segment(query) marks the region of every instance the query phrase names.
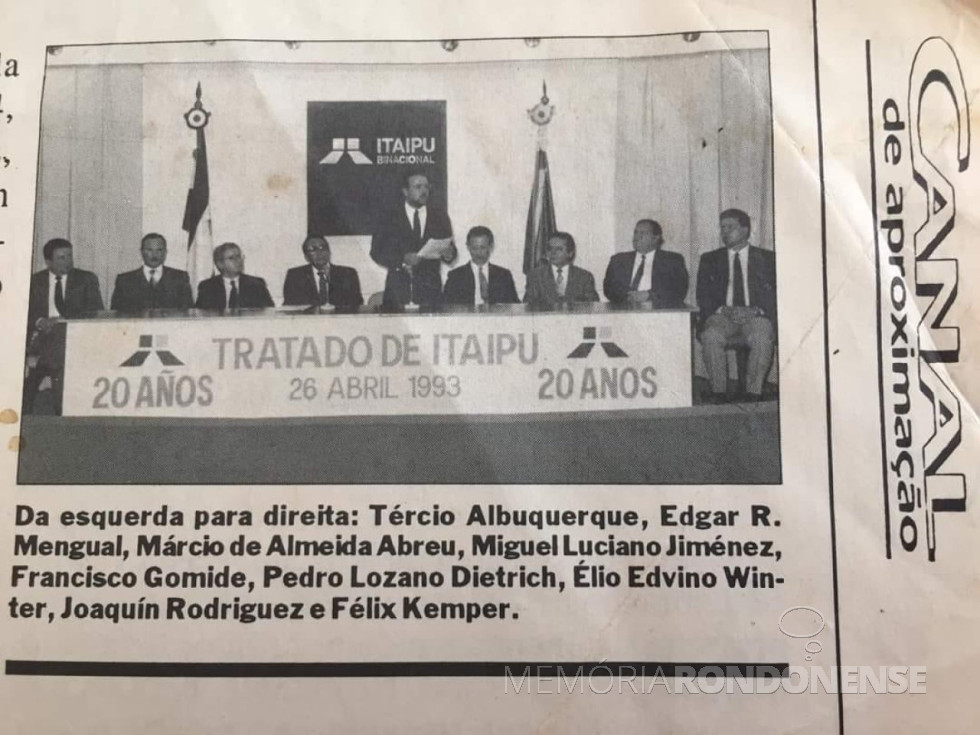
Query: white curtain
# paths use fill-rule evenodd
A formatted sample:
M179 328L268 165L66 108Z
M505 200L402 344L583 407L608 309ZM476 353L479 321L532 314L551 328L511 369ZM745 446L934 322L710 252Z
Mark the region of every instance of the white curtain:
M718 214L731 206L746 211L752 219L752 243L772 250L772 163L770 93L767 49L623 60L619 67L616 149L616 250L630 250L633 227L637 219L652 218L662 223L667 249L683 253L692 278L687 302L693 304L698 259L702 253L720 246Z
M116 274L139 266L142 211L143 114L142 109L142 67L137 65L54 67L46 71L42 113L42 131L35 229L35 271L45 267L41 248L47 240L60 236L73 242L76 267L94 271L98 277L107 307Z
M542 77L560 106L549 150L560 226L576 234L582 263L600 279L610 253L631 248L632 227L638 218L655 218L664 226L668 249L683 253L693 280L688 299L692 304L698 255L719 245L718 212L737 206L753 217L753 243L772 249L771 130L767 50L753 50L639 58L454 70L452 77L426 70L360 70L376 82L373 94L382 100L410 88L425 98L451 100L448 123L453 217L461 231L475 222L493 225L500 242L498 260L519 272L533 142L524 111L536 97ZM185 234L179 229L191 173L191 139L181 117L196 82L203 78L212 109L236 135L208 139L212 168L212 198L230 239L245 238L252 267L276 288L286 267L294 264L305 227L305 119L307 99L348 98L353 70L235 67L109 65L48 68L45 81L36 230L36 268L44 267L39 246L52 237L68 237L75 245L76 265L98 274L107 304L115 275L140 265L138 246L144 227L161 231L170 239L171 263L180 268ZM337 242L338 257L362 271L362 282L369 292L376 269L366 257L366 247L345 249ZM492 81L500 92L521 88L519 96L490 114L482 105ZM270 173L286 173L292 185L270 193L267 183ZM254 114L255 104L271 94L276 114Z

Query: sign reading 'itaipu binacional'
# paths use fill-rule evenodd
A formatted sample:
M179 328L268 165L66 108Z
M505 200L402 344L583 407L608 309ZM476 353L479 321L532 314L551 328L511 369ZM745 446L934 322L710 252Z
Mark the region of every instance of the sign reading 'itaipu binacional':
M431 203L445 210L449 206L446 198L447 164L446 135L446 103L441 101L310 101L307 110L308 232L327 236L340 235L371 235L374 230L374 219L378 212L387 212L402 202L402 178L406 172L426 174L432 186Z
M219 319L81 320L68 322L63 414L67 416L187 417L196 418L261 418L329 416L534 414L684 407L692 404L690 313L678 312L491 315L323 316L268 314Z

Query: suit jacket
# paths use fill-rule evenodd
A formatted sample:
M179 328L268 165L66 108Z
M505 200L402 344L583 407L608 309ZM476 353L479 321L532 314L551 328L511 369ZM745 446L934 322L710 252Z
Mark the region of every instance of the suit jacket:
M457 268L449 272L444 290L445 301L450 304L471 305L475 303L477 286L475 277L470 263ZM493 304L510 304L519 303L516 289L511 272L507 269L488 262L487 267L487 277L489 292L488 303Z
M29 302L28 352L37 357L37 365L28 378L25 388L28 404L32 403L39 383L43 377L48 376L55 382L56 412L60 414L61 396L60 392L65 360L65 333L63 329L40 332L35 329L39 319L60 316L48 313L49 289L49 271L46 269L32 275ZM65 309L64 318L76 318L87 313L102 311L104 307L98 279L94 273L78 269L72 269L69 274L64 293Z
M164 266L156 284L152 289L148 284L142 268L119 274L116 279L110 305L111 310L125 312L138 312L150 309L188 309L193 307L193 300L188 272Z
M329 269L328 302L338 308L354 309L364 304L357 272L354 268L341 266L331 263ZM310 306L319 304L319 285L310 264L289 269L286 275L283 287L284 305L303 305Z
M420 241L415 235L405 211L404 204L400 204L395 210L384 215L376 222L370 252L372 259L380 265L388 269L383 304L385 308L400 308L414 296L414 302L431 309L441 303L442 285L439 260L425 260L414 267L410 293L410 281L406 272L401 268L405 254L417 252L428 239L446 239L453 235L449 215L428 205L425 228Z
M688 275L683 256L678 253L657 249L648 255L645 267L652 268L652 303L655 308L674 308L683 306L688 287ZM634 268L638 254L635 250L615 254L611 257L604 277L603 290L606 297L613 303L626 303Z
M729 280L729 262L726 248L722 247L703 254L700 259L696 291L697 302L700 312L700 325L702 329L704 321L718 309L726 304L726 297ZM777 322L775 257L774 252L753 246L748 246L748 305L759 307L765 316L772 321L775 328Z
M590 272L569 264L564 298L559 296L551 265L546 263L530 271L527 276L527 285L524 301L535 308L554 309L562 303L577 302L598 302L599 297L596 291L594 278Z
M274 306L265 282L262 278L241 274L239 278L239 308L265 308ZM226 308L226 296L222 276L216 275L199 283L196 305L197 309L214 310L222 310Z
M74 318L89 312L103 311L104 307L98 279L94 273L79 269L72 269L68 277L64 295L66 312L63 316L67 318ZM29 302L29 326L32 331L38 319L56 316L48 313L49 289L49 271L45 269L32 275Z

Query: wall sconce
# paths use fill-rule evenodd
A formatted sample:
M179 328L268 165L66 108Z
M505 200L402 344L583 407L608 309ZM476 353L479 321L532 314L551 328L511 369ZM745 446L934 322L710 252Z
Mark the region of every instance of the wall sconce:
M294 41L285 41L285 46L290 50L294 50L298 49L301 45L299 41L292 40Z
M685 42L692 43L698 41L701 35L701 32L688 32L682 34L682 37Z
M49 55L56 56L60 54L63 50L63 46L57 45L47 46L47 51Z
M458 48L459 44L458 40L451 39L449 40L444 40L440 42L441 47L446 51L450 53L454 51Z
M535 48L540 45L541 39L536 37L530 37L524 39L525 45L530 48Z

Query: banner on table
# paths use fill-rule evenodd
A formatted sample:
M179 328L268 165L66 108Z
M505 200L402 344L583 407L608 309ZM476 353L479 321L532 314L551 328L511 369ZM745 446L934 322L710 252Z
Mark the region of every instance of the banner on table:
M690 314L686 312L643 313L407 316L283 315L212 319L97 320L68 323L63 414L69 416L256 418L377 415L466 415L583 412L691 406L692 385Z

